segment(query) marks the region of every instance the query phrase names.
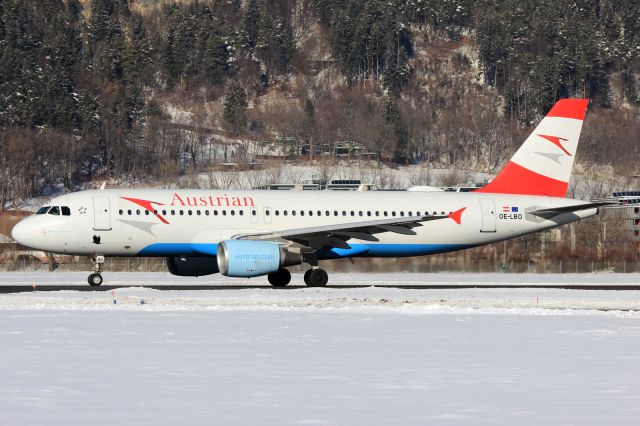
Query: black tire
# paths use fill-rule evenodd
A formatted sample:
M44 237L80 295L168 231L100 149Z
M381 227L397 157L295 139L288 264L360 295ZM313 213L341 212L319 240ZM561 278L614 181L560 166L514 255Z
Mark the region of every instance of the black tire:
M102 276L99 274L94 273L89 275L88 280L89 285L94 286L99 286L102 284L103 280Z
M310 281L309 277L311 272L313 269L308 269L304 274L304 283L308 286L310 285Z
M328 276L327 272L322 269L313 269L309 272L309 276L308 278L309 282L307 285L310 287L322 287L327 285L328 281Z
M291 275L288 270L284 268L280 268L277 272L268 275L268 279L269 283L275 287L283 287L289 284L291 280Z

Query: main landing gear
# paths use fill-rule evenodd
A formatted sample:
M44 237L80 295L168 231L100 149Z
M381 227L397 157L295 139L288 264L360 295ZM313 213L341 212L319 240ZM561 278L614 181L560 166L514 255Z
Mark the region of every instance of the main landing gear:
M318 259L317 252L313 252L311 253L307 253L304 258L304 263L308 264L311 267L304 273L304 280L305 284L309 287L323 287L327 285L328 281L328 275L326 271L318 267Z
M101 274L103 265L105 261L104 256L96 256L92 258L94 264L93 269L93 273L88 276L88 281L89 285L94 286L100 286L103 281Z
M328 281L328 275L326 271L320 268L313 268L306 271L304 275L304 281L307 286L312 287L323 287L327 285Z
M322 287L327 285L328 281L328 275L326 271L318 267L318 258L316 252L303 253L303 263L311 267L304 273L304 283L309 287ZM291 274L286 268L280 268L279 270L268 275L268 282L275 287L283 287L289 284L291 280Z
M275 287L283 287L290 283L291 279L291 275L289 271L285 268L281 268L274 273L268 274L268 279L269 283Z
M325 270L318 268L313 268L306 271L304 275L304 282L309 287L322 287L327 285L328 281L328 275ZM280 268L277 272L269 274L267 276L269 283L275 287L283 287L289 284L291 280L291 274L286 268Z

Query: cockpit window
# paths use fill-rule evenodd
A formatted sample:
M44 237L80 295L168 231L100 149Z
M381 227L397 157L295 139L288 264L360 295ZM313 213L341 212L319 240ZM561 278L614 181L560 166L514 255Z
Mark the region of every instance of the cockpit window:
M53 215L60 215L60 208L57 206L53 206L48 212L48 214Z
M61 209L62 215L65 216L70 216L71 214L70 208L67 206L62 206Z
M37 215L46 214L50 208L49 206L42 206L36 213Z

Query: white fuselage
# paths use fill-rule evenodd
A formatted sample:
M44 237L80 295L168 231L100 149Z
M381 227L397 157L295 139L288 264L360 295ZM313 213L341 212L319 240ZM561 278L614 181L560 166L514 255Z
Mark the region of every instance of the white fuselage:
M14 231L22 244L46 251L79 255L133 256L179 256L184 255L215 256L217 243L239 234L284 230L423 215L442 216L464 208L457 222L453 217L423 222L421 227L413 228L417 235L405 235L388 232L377 234L378 242L350 239L351 249L334 249L318 253L321 259L356 256L379 257L410 256L447 252L495 242L551 228L597 214L596 208L560 215L549 221L527 213L537 208L549 208L581 204L579 200L540 196L480 193L381 191L364 192L340 191L285 191L201 190L112 189L85 191L63 195L52 200L46 205L57 206L68 214L38 214L20 222Z

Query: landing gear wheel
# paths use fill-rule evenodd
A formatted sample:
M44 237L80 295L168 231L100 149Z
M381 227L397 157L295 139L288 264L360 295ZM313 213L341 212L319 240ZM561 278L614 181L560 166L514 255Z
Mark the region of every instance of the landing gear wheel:
M93 273L88 276L88 281L89 285L94 286L100 286L104 280L101 276L102 268L104 264L105 260L104 256L101 255L97 255L91 258L94 265L92 269L93 269Z
M312 269L308 269L304 274L304 283L308 286L310 286L310 278L309 280L310 273L314 270Z
M291 275L289 271L285 268L281 268L276 272L268 275L268 279L269 283L275 287L283 287L290 283L291 279Z
M100 274L94 273L92 274L90 274L88 278L88 283L92 286L99 286L102 284L103 280L102 276Z
M327 285L328 281L328 276L327 272L322 269L311 269L305 273L305 283L310 287L322 287Z

